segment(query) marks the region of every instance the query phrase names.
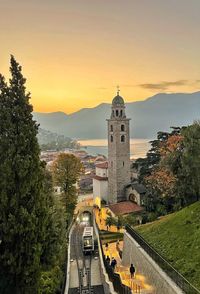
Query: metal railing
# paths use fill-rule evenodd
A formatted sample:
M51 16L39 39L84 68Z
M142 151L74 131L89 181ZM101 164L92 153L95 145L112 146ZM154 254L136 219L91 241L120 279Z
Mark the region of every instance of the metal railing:
M69 233L75 221L75 218L73 218L70 223L70 224L67 229L66 233L66 237L67 249L65 255L66 255L65 258L65 262L63 266L64 266L64 271L63 269L64 275L63 281L62 283L61 294L64 294L65 292L66 285L67 279L67 273L68 267L67 269L68 263L68 254L67 254L69 249L68 246L70 246L69 241Z
M126 229L127 233L142 247L145 251L160 267L175 283L177 285L187 294L200 294L200 291L196 288L187 280L168 262L153 248L144 240L142 236L138 234L135 230L128 225L127 224Z
M120 294L130 294L132 293L130 288L123 284L121 280L120 275L114 272L113 269L108 263L105 258L105 257L101 241L100 239L100 245L103 258L104 265L110 281L114 284L113 285L115 291Z

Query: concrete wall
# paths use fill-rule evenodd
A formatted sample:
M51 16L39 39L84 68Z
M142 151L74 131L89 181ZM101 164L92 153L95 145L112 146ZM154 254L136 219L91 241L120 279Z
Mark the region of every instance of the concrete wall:
M101 198L99 199L103 200L107 201L108 195L108 181L101 181L94 179L93 180L93 197L95 201L95 198Z
M143 274L146 278L146 282L154 287L154 294L183 294L182 290L172 281L152 259L140 246L126 231L124 237L124 243L122 263L126 266L130 266L132 262L136 268L136 272Z

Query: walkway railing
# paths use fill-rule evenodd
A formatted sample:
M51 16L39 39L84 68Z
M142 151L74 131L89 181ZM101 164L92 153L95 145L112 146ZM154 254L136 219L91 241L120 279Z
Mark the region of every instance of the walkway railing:
M100 239L100 245L102 253L104 265L110 281L113 283L114 290L118 293L121 294L130 294L132 293L130 288L123 284L121 280L120 275L114 272L112 268L107 262L105 258L105 257L101 241Z
M160 267L175 283L176 284L187 294L200 294L200 291L192 285L191 285L189 281L187 280L174 268L153 248L142 238L142 236L137 233L134 229L127 225L126 230L130 235L145 251Z
M69 259L68 261L69 255L68 257L69 251L68 253L69 249L68 247L70 246L69 239L69 234L72 227L74 223L76 218L74 217L71 221L69 227L67 228L66 235L67 249L65 258L65 262L63 266L64 266L64 277L62 285L61 294L67 293L65 292L69 290L67 288L66 290L67 279L68 277L67 276L69 269L68 270L69 263Z

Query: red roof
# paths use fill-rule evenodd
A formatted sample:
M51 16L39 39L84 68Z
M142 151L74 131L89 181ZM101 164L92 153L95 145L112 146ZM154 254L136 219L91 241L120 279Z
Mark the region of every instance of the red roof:
M103 177L95 175L94 177L93 175L93 179L95 179L101 181L108 181L108 177Z
M123 201L125 202L121 202L114 204L109 205L110 210L116 215L120 215L132 213L135 213L143 211L143 208L140 206L130 201Z
M107 169L108 167L108 162L101 162L103 163L96 164L97 169L98 168Z

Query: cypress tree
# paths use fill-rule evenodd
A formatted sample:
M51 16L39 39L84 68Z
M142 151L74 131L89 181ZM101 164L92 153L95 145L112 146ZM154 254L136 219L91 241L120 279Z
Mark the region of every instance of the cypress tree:
M41 258L43 251L43 245L45 237L45 229L47 225L47 197L45 197L43 190L43 179L44 169L39 158L39 146L36 138L38 127L32 116L32 107L29 102L30 98L30 94L26 92L25 83L26 81L22 74L21 66L17 63L12 55L10 68L11 76L9 88L1 75L0 80L0 241L0 293L37 293L37 287L41 266Z

